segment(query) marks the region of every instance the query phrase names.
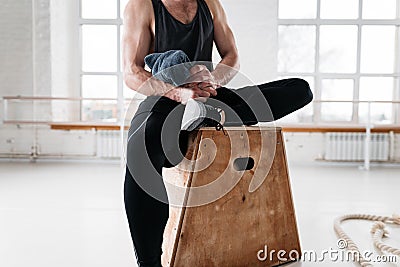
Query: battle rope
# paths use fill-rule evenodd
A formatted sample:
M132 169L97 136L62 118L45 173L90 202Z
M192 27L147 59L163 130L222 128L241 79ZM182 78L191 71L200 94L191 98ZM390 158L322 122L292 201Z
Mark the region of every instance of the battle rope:
M397 249L383 243L382 238L387 236L388 232L385 228L385 223L390 224L395 224L400 225L400 215L394 215L391 217L379 216L363 214L351 214L338 217L334 222L334 229L337 235L340 239L345 241L346 245L345 248L356 253L357 255L357 262L362 266L373 266L369 261L362 257L361 253L359 249L352 239L345 233L341 226L341 222L348 220L364 220L375 221L371 231L374 246L382 252L387 252L400 257L400 249Z

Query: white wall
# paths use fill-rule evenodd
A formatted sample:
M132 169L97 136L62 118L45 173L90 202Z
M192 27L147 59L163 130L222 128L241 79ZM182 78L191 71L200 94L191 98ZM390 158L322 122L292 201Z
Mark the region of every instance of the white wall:
M50 0L35 0L35 7L33 12L32 11L32 0L1 0L0 19L0 32L1 36L0 51L0 60L1 68L0 77L1 95L49 95L51 91L50 29L50 12L49 8ZM35 22L36 32L32 32L32 12L37 13ZM35 92L32 86L34 76L38 85ZM34 54L31 52L35 50Z
M309 164L313 162L317 159L322 159L325 145L325 141L324 134L320 133L285 133L284 134L286 153L289 162L299 162Z
M2 96L7 95L22 95L33 96L33 91L32 84L33 80L32 55L32 10L31 1L27 0L14 1L10 0L1 0L0 19L0 33L1 37L0 48L0 64L1 68L0 75L0 91ZM23 152L29 153L31 144L31 138L27 138L31 132L27 132L23 130L19 130L15 127L0 126L0 136L1 146L3 151L7 146L9 151L16 153ZM26 106L24 111L32 112L32 106ZM18 141L19 145L15 146Z
M37 0L33 1L29 0L0 0L0 32L1 36L0 49L0 62L1 66L0 79L0 96L47 96L51 94L51 81L50 10L49 8L50 0ZM14 125L10 126L0 125L0 152L26 153L30 152L33 144L33 140L35 136L32 128L21 127ZM16 117L28 120L33 120L38 113L46 117L50 112L50 107L49 103L38 106L38 112L34 113L35 109L31 103L23 104L17 109L13 109L10 103L10 119ZM32 86L36 79L36 87ZM33 32L33 25L37 29ZM33 22L33 14L35 14L35 19ZM1 116L5 116L2 112Z
M76 23L78 12L78 1L52 0L50 6L50 0L0 0L0 33L1 37L0 48L0 96L79 96L79 67L77 50L79 30ZM0 153L4 156L28 156L36 151L42 154L55 155L94 155L95 145L95 136L93 132L73 132L51 131L48 126L39 126L35 128L24 125L0 125ZM10 110L9 119L15 118L28 120L35 119L51 119L54 111L61 110L67 111L70 106L62 107L60 103L53 111L49 102L45 102L34 106L29 103L13 108L13 105L9 105ZM33 12L35 16L35 32L33 32ZM33 82L36 78L36 86L34 89ZM32 2L36 4L32 12ZM0 110L3 111L3 102Z
M0 89L1 95L22 95L20 94L32 95L32 30L32 21L31 0L1 0L0 19L0 34L1 38L0 47Z
M397 135L396 135L395 139L394 143L395 142L394 148L393 159L394 160L397 162L400 162L400 134L399 134Z
M326 136L324 133L284 133L285 142L287 153L287 157L289 162L293 162L305 164L309 164L313 162L317 159L324 159ZM394 134L394 142L393 151L390 151L390 160L397 163L400 162L400 134Z
M53 64L52 67L52 86L51 95L54 97L80 97L80 82L79 33L78 21L79 15L79 1L51 0L50 13L51 11L51 55ZM54 120L61 119L71 121L79 121L80 102L65 102L59 101L52 106L52 115Z
M276 78L277 74L277 56L278 42L277 29L278 7L278 0L250 0L246 1L236 0L220 0L223 6L227 15L228 21L234 33L235 39L238 47L241 65L241 73L249 78L254 84L265 82Z

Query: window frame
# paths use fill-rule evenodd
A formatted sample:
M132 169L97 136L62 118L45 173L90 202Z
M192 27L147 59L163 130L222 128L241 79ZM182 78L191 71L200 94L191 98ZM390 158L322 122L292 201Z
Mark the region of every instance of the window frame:
M314 94L312 123L330 123L353 124L361 124L359 121L359 103L360 81L361 77L393 77L394 79L392 102L400 101L400 49L396 49L400 44L400 0L396 0L396 19L362 19L363 0L358 0L359 4L358 9L358 19L321 19L321 0L317 0L316 6L317 10L316 18L310 19L282 19L278 17L278 30L280 26L316 26L315 41L315 59L314 72L280 72L278 69L277 72L280 77L297 76L306 76L314 79ZM326 73L320 72L320 27L327 25L353 25L357 27L357 34L356 69L355 73ZM361 73L361 51L362 27L369 25L379 26L388 25L395 27L395 49L394 72L389 74L375 73ZM349 121L335 121L333 122L321 120L321 91L323 79L352 79L354 83L353 98L353 108L352 119ZM396 124L400 123L400 104L395 102L392 106L392 123ZM278 0L278 10L280 9ZM277 53L279 52L279 45Z
M80 96L83 96L82 77L86 75L99 76L117 76L117 98L112 100L117 100L117 122L119 123L123 121L124 109L124 96L123 91L124 87L123 74L121 68L121 58L122 54L121 43L121 37L122 33L121 28L123 25L123 21L121 11L121 4L122 0L116 0L117 10L116 19L88 19L82 17L82 1L84 0L79 0L79 13L78 19L79 35L78 40L79 38L79 92ZM115 72L87 71L83 71L83 48L82 27L86 25L103 26L115 26L117 29L117 55L117 68ZM82 121L83 115L83 100L80 103L80 118Z

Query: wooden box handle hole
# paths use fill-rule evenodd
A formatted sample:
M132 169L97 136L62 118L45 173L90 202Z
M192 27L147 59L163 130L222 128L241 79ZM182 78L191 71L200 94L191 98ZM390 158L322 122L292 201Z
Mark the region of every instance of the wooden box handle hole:
M234 160L233 164L234 168L236 171L240 171L251 170L254 166L255 162L253 158L251 157L241 157L243 158L238 158Z

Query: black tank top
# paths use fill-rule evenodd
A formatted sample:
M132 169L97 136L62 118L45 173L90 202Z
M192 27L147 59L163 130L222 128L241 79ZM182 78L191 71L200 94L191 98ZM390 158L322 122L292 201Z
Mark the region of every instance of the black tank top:
M168 11L161 0L152 0L155 17L155 52L164 52L170 50L181 50L185 52L191 61L211 61L212 57L213 38L214 33L213 20L207 5L204 0L197 0L198 7L195 17L190 23L186 24L183 23L174 18Z
M213 21L210 10L204 0L197 0L198 7L195 17L190 23L186 24L179 21L170 14L164 5L161 0L152 0L155 18L155 27L154 52L165 52L169 50L181 50L185 52L191 61L203 61L212 62L212 55L214 35L214 28ZM149 96L140 104L138 113L152 111L168 113L180 103L163 96ZM211 71L212 69L212 64L205 64Z

